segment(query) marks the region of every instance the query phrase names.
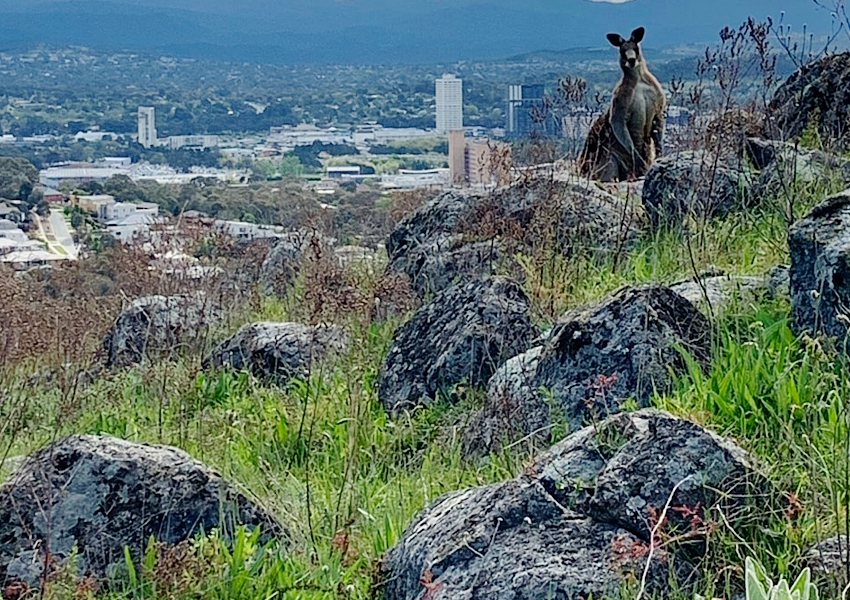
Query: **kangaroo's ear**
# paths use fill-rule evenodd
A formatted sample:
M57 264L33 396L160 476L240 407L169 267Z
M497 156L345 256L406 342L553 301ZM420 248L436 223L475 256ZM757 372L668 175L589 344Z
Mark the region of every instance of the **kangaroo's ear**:
M631 33L631 41L636 43L640 43L644 37L645 31L644 27L639 27Z
M618 47L622 46L625 42L621 35L616 33L608 33L606 37L613 46Z

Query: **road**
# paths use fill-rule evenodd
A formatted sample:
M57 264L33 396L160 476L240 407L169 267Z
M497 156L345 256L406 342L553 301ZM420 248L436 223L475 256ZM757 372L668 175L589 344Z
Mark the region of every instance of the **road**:
M65 218L64 211L60 209L51 209L49 220L54 239L59 244L63 247L68 255L74 258L78 258L79 250L74 244L72 236L68 228Z
M35 212L31 213L38 232L38 238L45 243L48 251L52 253L68 257L74 259L78 259L78 248L74 246L72 238L65 221L63 211L60 209L51 210L50 216L47 220L43 219Z

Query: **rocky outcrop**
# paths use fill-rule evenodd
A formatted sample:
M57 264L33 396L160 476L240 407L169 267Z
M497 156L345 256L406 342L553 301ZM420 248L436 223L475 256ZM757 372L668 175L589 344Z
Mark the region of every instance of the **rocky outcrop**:
M438 499L418 516L383 560L384 600L479 598L616 598L628 594L627 582L638 582L649 559L646 594L668 595L671 574L683 581L693 572L687 557L697 555L709 532L708 517L719 508L737 531L747 531L763 513L763 494L768 485L752 466L745 451L694 424L659 411L645 410L630 414L622 414L571 435L538 458L520 477L503 483L451 493ZM684 545L662 543L681 534ZM665 524L652 531L664 512Z
M821 598L837 598L842 597L842 593L848 583L848 573L850 573L850 539L844 534L826 539L812 547L806 554L806 563L811 569L813 580L817 585Z
M590 183L564 182L542 177L533 178L489 193L448 191L430 201L399 223L389 237L387 250L390 261L388 272L407 274L419 294L434 293L456 283L511 269L513 265L510 248L532 246L544 238L560 252L569 253L579 251L596 254L609 254L631 244L639 235L639 221L632 205Z
M504 189L501 202L513 207L511 227L526 246L533 247L542 240L552 244L555 250L567 255L578 253L599 257L605 257L630 247L639 237L643 223L633 204L600 188L597 184L586 180L570 180L566 181L539 178Z
M528 469L551 495L566 507L603 522L617 525L647 541L663 507L668 504L677 509L668 511L664 535L672 535L699 531L713 507L722 507L726 515L751 523L763 514L767 502L763 495L770 487L769 482L754 469L752 461L741 448L694 423L654 409L644 409L631 413L622 413L573 434L540 456Z
M269 514L222 479L220 475L182 451L172 447L136 444L106 436L73 436L50 445L34 454L0 488L0 583L17 579L35 587L41 582L43 566L66 560L76 547L78 573L106 577L112 568L124 565L124 546L128 547L135 560L140 558L151 536L164 543L173 544L190 539L200 532L220 528L226 537L239 525L262 528L264 539L287 536L284 528Z
M771 298L790 298L790 266L782 264L773 266L768 272L769 284L768 290Z
M221 313L201 294L193 296L150 296L138 298L122 311L103 341L102 346L107 367L123 367L142 362L144 359L175 355L188 351L200 349L205 341L209 326L217 321Z
M597 421L619 412L623 403L631 398L646 407L652 392L669 390L671 383L670 369L684 371L685 363L679 348L685 349L700 363L707 364L710 357L710 326L706 318L688 301L668 288L659 286L623 289L603 301L570 312L560 319L543 348L535 374L537 384L544 387L559 404L568 423L574 429L582 426L590 419Z
M391 262L421 245L438 239L444 235L464 232L465 223L485 196L481 193L449 191L437 196L406 217L395 226L386 243L387 253Z
M332 241L317 232L306 230L290 231L279 239L269 252L262 264L260 272L260 284L264 294L271 295L284 296L302 267L302 261L306 258L317 258L325 254L333 254Z
M816 150L807 150L787 143L773 142L772 151L764 151L762 159L772 154L772 159L764 166L754 185L754 193L758 198L795 196L800 189L815 184L822 186L830 184L843 185L850 182L850 161L835 155Z
M504 251L500 242L496 240L466 243L461 235L441 235L430 242L417 245L409 251L398 256L388 267L389 272L406 274L412 286L420 295L429 295L445 289L457 282L466 281L495 274L500 267L510 270L515 270L515 263L510 255Z
M756 169L760 171L769 166L776 158L778 153L782 152L787 148L793 149L795 145L785 142L765 139L758 137L748 137L745 141L744 148L746 156Z
M453 386L463 382L473 386L484 385L504 361L526 350L538 332L530 320L530 301L518 283L498 276L451 287L437 294L432 301L416 311L410 320L396 331L379 375L378 392L382 404L392 413L432 403L440 394L447 395Z
M642 195L643 206L652 225L656 228L662 224L680 226L688 216L706 217L721 217L747 206L753 202L751 188L753 176L745 165L738 161L700 150L679 152L667 155L656 161L646 175Z
M413 288L421 295L428 295L445 289L453 284L494 274L498 265L505 257L500 243L496 242L491 235L489 240L476 239L468 235L476 212L488 212L502 218L507 208L497 202L487 206L487 196L481 193L448 191L434 198L399 223L392 232L387 242L387 250L389 258L388 273L403 274L408 277Z
M811 119L816 119L816 128L822 139L835 144L841 149L846 148L850 139L850 61L850 53L844 52L825 56L798 69L778 88L768 106L765 130L771 137L781 139L800 136L807 128Z
M281 322L258 322L244 325L236 334L220 343L204 361L202 366L218 368L225 367L237 370L248 369L258 378L281 384L294 377L306 377L313 365L332 353L342 352L348 344L347 334L337 325L323 325L309 326L297 323Z
M550 419L549 408L537 386L535 377L542 346L537 346L509 360L497 370L489 381L485 405L474 417L464 433L461 453L467 457L499 451L503 446L522 440L527 441L530 446L541 445L549 440Z
M447 494L436 501L418 516L395 547L390 550L382 565L386 582L383 600L451 600L459 598L618 598L629 577L634 581L640 577L648 554L646 545L637 537L618 527L598 522L561 507L534 481L519 479L504 483ZM648 580L650 593L661 593L669 576L666 554L659 554L652 562Z
M672 386L670 371L685 371L686 365L680 349L686 349L700 364L707 365L710 357L710 324L691 302L669 288L657 286L625 288L603 301L585 306L564 315L547 335L542 345L507 362L492 378L484 406L472 419L464 437L463 454L468 457L494 451L522 440L539 443L547 441L551 425L551 402L573 430L619 412L626 401L633 399L641 406L646 406L653 391L663 392Z
M850 190L829 198L792 226L789 233L789 245L791 261L790 276L790 289L794 324L797 331L834 336L842 343L848 331L848 309L850 298Z
M732 304L744 302L751 302L771 293L771 284L770 277L763 276L716 275L685 280L669 285L670 289L682 296L708 316L716 316Z

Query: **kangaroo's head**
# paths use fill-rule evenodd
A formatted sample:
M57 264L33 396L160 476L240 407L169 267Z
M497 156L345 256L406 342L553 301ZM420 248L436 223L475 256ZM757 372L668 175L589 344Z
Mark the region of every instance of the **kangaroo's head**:
M607 34L607 38L612 45L619 48L620 60L620 65L623 70L633 70L637 68L641 65L642 59L641 51L639 45L643 38L645 31L643 27L639 27L632 32L630 38L627 40L617 33L611 33Z

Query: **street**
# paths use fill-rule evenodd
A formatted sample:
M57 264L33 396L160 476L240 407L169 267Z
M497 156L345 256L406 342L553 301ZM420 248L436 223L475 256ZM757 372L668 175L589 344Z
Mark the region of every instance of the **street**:
M54 240L63 247L68 255L74 258L78 258L78 249L74 244L72 236L65 220L64 211L61 209L51 209L49 221Z
M74 245L73 240L67 225L64 219L64 212L60 209L51 209L50 217L46 220L42 219L36 212L31 213L35 224L39 233L39 238L46 243L47 250L55 254L59 254L74 259L78 259L78 248Z

